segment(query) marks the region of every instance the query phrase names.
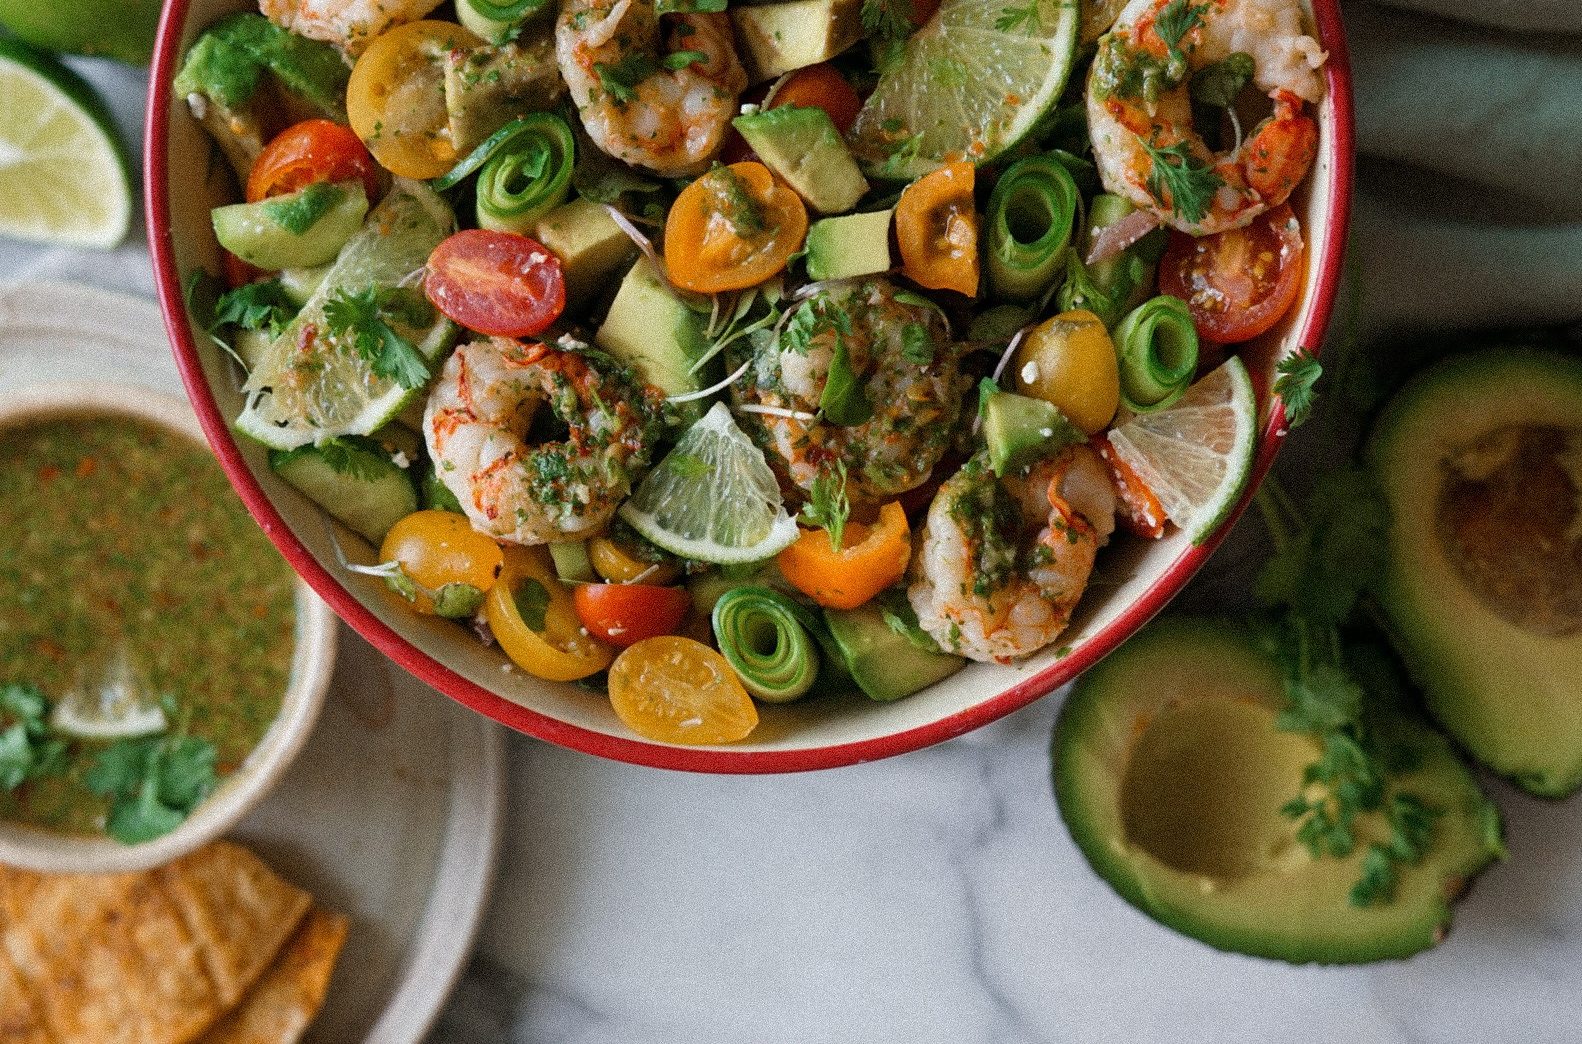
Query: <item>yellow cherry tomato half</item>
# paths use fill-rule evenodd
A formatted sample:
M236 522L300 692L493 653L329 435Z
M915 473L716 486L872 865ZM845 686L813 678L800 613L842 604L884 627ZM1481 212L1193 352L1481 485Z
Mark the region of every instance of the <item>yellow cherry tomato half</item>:
M882 505L876 523L847 522L843 533L841 549L836 550L825 530L803 530L799 539L778 554L777 563L785 579L820 605L838 609L856 609L905 575L911 552L909 523L899 501Z
M1030 331L1018 348L1010 364L1015 392L1048 401L1059 408L1075 425L1090 435L1107 428L1119 406L1119 381L1118 362L1113 342L1101 319L1089 310L1073 310L1054 316Z
M352 127L381 166L399 176L422 180L437 177L451 170L459 156L452 140L445 88L445 57L450 51L484 46L483 41L455 22L421 20L394 27L375 38L356 62L347 86L347 114Z
M470 596L474 612L477 607L477 599L492 589L502 569L503 553L494 540L472 528L465 516L438 510L423 510L408 515L396 522L386 534L379 553L381 562L398 562L402 572L420 588L413 592L410 600L413 610L426 616L436 613L435 603L429 592L441 593L449 585L468 585L479 593Z
M576 614L569 588L558 579L547 548L512 546L505 550L502 574L485 599L485 615L494 636L509 658L519 667L538 678L553 681L572 681L590 676L610 665L616 650L587 636Z
M758 724L757 708L727 661L719 652L694 639L674 635L650 638L628 647L612 664L608 678L608 692L615 713L633 731L646 738L667 743L701 745L735 742L748 736Z
M782 270L804 243L808 220L801 198L760 163L744 162L714 168L688 185L677 198L668 215L665 232L665 264L671 281L681 288L702 294L744 289L758 285Z
M681 567L676 561L651 562L642 557L626 544L607 537L595 537L588 542L588 554L594 570L606 581L617 584L641 584L655 586L668 586L680 577Z
M924 288L953 290L970 297L977 294L980 267L978 252L979 222L974 200L975 169L971 163L953 161L906 187L897 202L894 221L903 274Z

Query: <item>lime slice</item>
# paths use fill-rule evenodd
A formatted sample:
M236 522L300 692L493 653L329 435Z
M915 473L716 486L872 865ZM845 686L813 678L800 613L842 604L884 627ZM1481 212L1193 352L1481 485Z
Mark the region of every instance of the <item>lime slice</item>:
M1116 454L1132 468L1155 495L1170 519L1185 531L1194 544L1202 543L1223 521L1241 495L1250 472L1257 435L1257 407L1255 393L1244 364L1235 356L1196 382L1170 408L1125 418L1108 435Z
M97 686L86 686L73 691L56 703L51 713L50 724L57 733L74 738L105 741L149 735L165 731L168 727L167 717L158 701L147 698L146 687L135 676L127 660L123 656L117 659Z
M151 56L162 5L160 0L0 0L0 23L17 37L41 48L110 58L131 64L147 65Z
M325 306L334 295L378 289L392 301L381 313L391 327L432 363L454 342L455 326L436 314L414 282L434 248L452 231L453 216L448 205L424 185L400 179L347 245L299 314L263 353L244 386L249 398L235 425L239 431L274 449L286 450L340 436L371 434L421 393L378 376L346 336L329 334L325 324Z
M129 168L109 115L88 83L52 58L15 39L0 37L0 234L60 246L108 249L123 241L129 228L133 209Z
M852 151L870 175L887 180L914 180L949 160L966 159L979 164L989 162L1022 139L1057 102L1073 67L1081 20L1079 0L945 0L932 19L909 40L899 61L880 78L877 88L864 105L851 132Z
M685 433L673 450L646 476L620 511L621 517L655 545L684 558L719 564L758 562L776 554L798 538L799 528L784 508L776 479L759 448L737 427L724 403L718 403Z

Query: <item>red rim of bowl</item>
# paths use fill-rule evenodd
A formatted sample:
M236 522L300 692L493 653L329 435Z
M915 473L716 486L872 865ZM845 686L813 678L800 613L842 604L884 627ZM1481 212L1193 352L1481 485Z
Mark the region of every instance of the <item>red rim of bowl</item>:
M294 535L248 468L204 378L196 344L191 335L175 260L168 208L168 118L177 54L190 0L169 0L162 15L152 69L146 130L145 201L157 292L181 377L210 444L249 511L299 575L357 632L411 674L466 706L523 733L573 750L644 766L714 773L776 773L844 766L913 751L969 732L1046 696L1100 660L1160 611L1201 567L1241 516L1271 465L1287 432L1283 407L1276 401L1260 441L1247 490L1226 520L1207 541L1184 552L1149 589L1105 628L1065 659L975 705L927 724L871 739L798 750L738 752L671 746L584 729L530 709L480 687L420 650L361 605ZM1315 244L1320 260L1309 316L1295 342L1317 351L1341 285L1343 255L1351 212L1353 145L1351 74L1338 0L1312 0L1318 34L1329 55L1325 66L1330 114L1321 130L1332 142L1335 161L1329 173L1330 216L1321 240Z

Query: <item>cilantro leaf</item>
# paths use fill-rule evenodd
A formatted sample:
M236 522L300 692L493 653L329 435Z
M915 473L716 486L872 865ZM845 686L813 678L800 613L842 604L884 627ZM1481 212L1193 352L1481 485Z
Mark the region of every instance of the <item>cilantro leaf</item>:
M1188 0L1171 0L1159 13L1154 23L1155 31L1167 48L1171 61L1184 66L1186 57L1181 48L1181 43L1191 30L1201 24L1210 7L1208 3L1195 4Z
M1299 348L1297 352L1279 360L1276 367L1278 375L1273 389L1283 402L1288 426L1294 428L1305 422L1311 414L1316 398L1315 386L1322 374L1324 368L1307 348Z
M862 26L873 46L876 68L881 73L893 67L900 58L906 42L912 32L910 0L863 0L860 13Z
M1025 7L1005 7L995 22L995 27L998 31L1008 33L1023 29L1029 37L1043 35L1045 29L1040 8L1041 0L1029 0Z
M833 471L823 471L813 480L809 502L803 507L801 518L810 524L824 528L828 534L833 550L840 551L843 545L844 527L850 515L850 505L847 493L847 469L844 461L837 459Z
M852 364L845 334L850 332L850 320L842 313L833 313L836 323L844 319L844 331L837 324L834 349L819 402L819 409L825 418L838 425L853 426L865 423L872 418L874 411L862 383L861 376Z
M596 63L593 68L601 86L619 105L636 100L636 87L658 71L659 65L652 56L634 51L615 63Z
M394 330L384 318L391 293L372 286L359 293L343 288L325 302L324 313L327 330L333 336L344 337L367 363L375 376L393 381L406 390L421 387L430 377L428 364L414 346Z
M1139 142L1152 161L1152 168L1146 186L1150 194L1162 204L1168 204L1173 212L1189 222L1199 223L1207 212L1213 196L1226 182L1193 153L1185 140L1162 149L1139 137Z
M801 355L807 355L812 339L817 333L818 320L817 309L813 300L807 300L802 303L791 316L780 336L780 348Z
M933 363L935 355L935 344L926 326L919 322L909 322L901 329L902 345L902 356L906 361L922 366L928 366Z
M679 50L666 55L660 63L668 70L682 70L693 64L706 63L709 56L700 50Z
M248 330L262 330L274 335L293 318L297 310L278 280L272 279L243 285L222 294L217 301L209 329L214 330L227 325L232 325Z
M119 740L102 751L85 777L85 784L92 793L111 799L106 833L123 844L139 844L161 837L178 827L217 786L217 751L210 741L187 734L184 725L175 732L161 736Z

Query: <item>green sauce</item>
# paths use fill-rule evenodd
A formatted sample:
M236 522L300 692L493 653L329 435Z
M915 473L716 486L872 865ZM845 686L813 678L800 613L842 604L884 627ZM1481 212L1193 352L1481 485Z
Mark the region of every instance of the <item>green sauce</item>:
M123 669L152 697L171 696L193 735L215 744L221 776L236 770L277 716L290 673L295 619L293 575L243 508L208 451L185 437L136 419L96 416L61 419L3 432L0 448L0 682L31 682L54 703L79 686L93 689ZM0 818L69 832L102 833L108 802L86 790L83 779L106 743L72 742L65 773L30 781L11 793L0 792Z

